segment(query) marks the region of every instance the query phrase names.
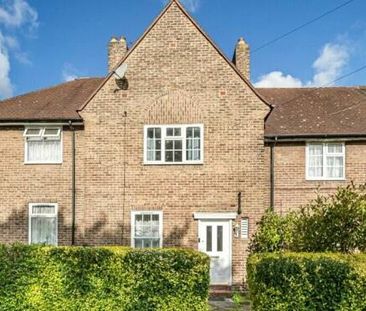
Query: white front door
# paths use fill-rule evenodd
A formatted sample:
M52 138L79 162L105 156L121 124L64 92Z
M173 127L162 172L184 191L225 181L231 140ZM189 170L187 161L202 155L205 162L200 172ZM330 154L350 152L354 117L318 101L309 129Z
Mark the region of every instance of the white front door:
M231 231L231 220L220 220L199 220L199 250L209 255L211 259L211 266L210 273L212 285L231 285L232 262L231 253L232 242Z

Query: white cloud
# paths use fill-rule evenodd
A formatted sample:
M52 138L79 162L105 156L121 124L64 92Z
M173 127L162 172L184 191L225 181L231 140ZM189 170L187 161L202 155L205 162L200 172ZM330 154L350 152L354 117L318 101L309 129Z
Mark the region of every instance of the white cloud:
M9 77L10 69L10 63L9 58L8 51L5 45L5 41L3 36L1 32L0 33L0 98L4 98L9 97L13 95L13 87Z
M349 50L346 45L327 43L323 48L320 55L313 64L313 66L315 73L313 80L310 84L317 86L328 85L330 84L341 75L344 68L347 64L349 60Z
M79 74L78 70L73 66L72 65L67 63L67 64L64 65L62 72L62 79L67 82L72 81L78 78Z
M4 0L0 2L0 26L3 26L3 30L0 30L0 98L6 98L12 96L14 88L10 78L11 68L11 57L13 57L23 64L32 64L27 54L21 50L20 44L17 37L14 36L14 30L22 30L27 29L34 31L38 26L38 12L30 6L25 0ZM10 27L12 31L12 35L7 35L5 29Z
M290 75L286 75L282 73L284 72L278 71L274 71L260 77L258 82L254 84L257 87L263 88L280 87L284 87L288 88L295 87L302 87L302 81Z
M32 28L38 27L38 15L37 11L32 8L26 1L22 0L13 0L11 1L5 1L1 7L0 5L0 23L6 26L10 27L14 27L18 28L26 24L27 24Z
M188 10L192 12L196 12L199 8L200 5L200 1L198 0L181 0L181 2Z
M257 87L263 87L267 88L274 87L285 87L322 86L330 86L334 80L340 77L350 58L350 50L346 44L327 43L323 47L318 58L314 62L312 66L314 70L313 78L309 81L305 82L300 79L287 74L287 75L280 71L274 71L261 76L258 81L253 84Z

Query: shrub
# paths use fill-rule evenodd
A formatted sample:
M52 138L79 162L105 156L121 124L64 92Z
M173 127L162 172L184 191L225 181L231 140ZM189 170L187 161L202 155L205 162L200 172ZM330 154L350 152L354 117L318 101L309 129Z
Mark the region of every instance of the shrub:
M278 311L336 311L357 311L366 310L366 255L347 255L333 254L279 253L263 254L251 255L248 261L248 283L254 310L259 311L265 310Z
M66 310L188 310L207 310L207 303L209 280L209 258L205 255L191 250L173 249L145 250L134 250L126 248L112 247L101 248L81 247L46 247L17 245L7 246L1 245L0 250L0 310Z
M302 208L298 214L294 234L294 247L296 250L318 252L316 251L352 252L356 250L366 250L366 185L356 186L352 184L346 187L340 187L335 194L326 197L322 196L318 196L318 198Z
M257 230L251 240L249 248L250 252L273 252L287 249L291 249L292 244L294 220L294 215L290 214L283 216L279 215L272 210L268 209L258 224Z
M335 194L327 196L318 195L318 197L305 206L301 207L299 211L283 216L279 215L269 209L258 224L258 228L251 241L249 250L252 252L271 252L291 250L292 251L315 252L335 252L350 253L358 250L362 251L366 251L366 185L356 186L353 184L345 187L339 187Z

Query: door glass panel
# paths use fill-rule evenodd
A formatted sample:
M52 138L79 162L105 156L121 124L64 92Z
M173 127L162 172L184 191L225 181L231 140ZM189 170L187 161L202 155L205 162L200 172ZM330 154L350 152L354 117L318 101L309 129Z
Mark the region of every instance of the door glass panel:
M208 252L212 252L212 226L207 226L206 229L206 251Z
M223 250L223 226L217 226L217 250L218 252L222 252Z

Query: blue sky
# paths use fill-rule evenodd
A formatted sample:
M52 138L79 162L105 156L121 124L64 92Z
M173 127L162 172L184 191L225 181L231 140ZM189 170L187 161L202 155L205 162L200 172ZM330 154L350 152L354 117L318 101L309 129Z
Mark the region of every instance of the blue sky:
M60 83L73 77L102 76L106 74L107 54L107 43L112 35L125 35L128 41L133 44L164 6L165 0L51 0L0 0L0 97L3 98ZM259 86L301 86L324 85L344 74L366 64L366 0L355 0L351 4L276 43L270 45L252 55L252 81ZM181 0L197 21L231 59L234 46L239 37L243 36L253 49L347 1L345 0ZM366 85L366 70L339 82L338 85Z

